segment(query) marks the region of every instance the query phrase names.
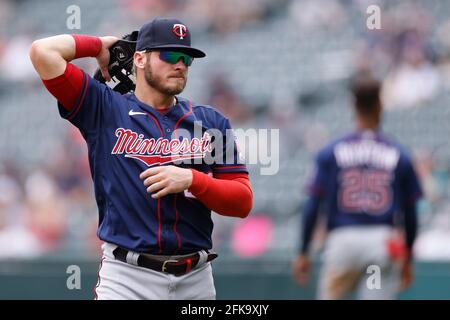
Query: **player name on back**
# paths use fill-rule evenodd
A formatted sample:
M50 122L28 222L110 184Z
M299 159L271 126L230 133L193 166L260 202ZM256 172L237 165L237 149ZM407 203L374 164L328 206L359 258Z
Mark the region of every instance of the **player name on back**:
M336 145L334 149L334 154L339 167L349 167L361 165L370 165L381 169L392 170L396 167L400 156L399 150L394 147L372 140L360 140L358 141L351 141L341 142Z

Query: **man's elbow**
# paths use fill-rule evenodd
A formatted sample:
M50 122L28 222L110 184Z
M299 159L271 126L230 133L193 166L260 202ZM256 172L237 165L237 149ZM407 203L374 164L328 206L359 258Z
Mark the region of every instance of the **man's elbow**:
M33 42L29 50L29 56L32 63L36 71L42 79L46 80L54 78L64 73L66 66L66 61L62 57L60 53L55 50L51 48L51 43L45 38Z
M29 55L30 59L35 66L41 62L44 59L46 50L42 40L35 40L32 44L29 50Z
M58 61L57 57L54 52L50 51L44 39L40 39L33 42L29 50L29 56L32 63L35 69L39 75L43 78L53 78L53 70Z
M238 216L239 217L243 219L247 217L250 213L253 207L253 195L251 191L249 189L249 192L247 193L244 201L242 201L242 204L239 211Z

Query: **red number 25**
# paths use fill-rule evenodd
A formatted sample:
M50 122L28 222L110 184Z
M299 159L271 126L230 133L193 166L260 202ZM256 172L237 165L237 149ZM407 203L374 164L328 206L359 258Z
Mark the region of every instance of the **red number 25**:
M392 203L392 193L391 184L392 176L391 172L379 170L351 168L353 169L344 169L340 175L340 186L338 194L338 202L342 211L352 213L363 212L371 214L382 214L388 210Z

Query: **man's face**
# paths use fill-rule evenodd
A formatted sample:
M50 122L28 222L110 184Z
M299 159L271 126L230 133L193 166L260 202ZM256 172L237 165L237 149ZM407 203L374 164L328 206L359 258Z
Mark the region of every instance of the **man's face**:
M159 58L159 51L146 52L147 60L144 70L144 76L147 84L164 94L169 95L176 95L181 93L184 89L187 83L188 67L180 60L175 64L171 64L167 62L163 61Z

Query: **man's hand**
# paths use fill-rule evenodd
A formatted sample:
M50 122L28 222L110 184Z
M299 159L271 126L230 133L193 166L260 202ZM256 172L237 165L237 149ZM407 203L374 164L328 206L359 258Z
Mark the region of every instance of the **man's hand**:
M102 43L102 48L99 54L96 58L103 77L104 77L106 81L110 81L112 79L111 78L108 71L108 66L110 58L110 55L109 48L116 43L119 39L119 38L112 36L107 36L103 37L99 37Z
M296 258L293 263L292 268L293 276L296 282L300 284L301 285L306 285L309 279L310 264L310 260L309 259L306 255L302 254L301 254L296 257Z
M193 177L191 169L185 169L174 166L160 166L152 168L146 170L140 174L140 179L144 180L144 184L147 188L147 192L152 193L152 198L157 199L169 194L178 193L187 189L191 186Z
M412 263L411 261L403 261L402 264L400 272L400 291L403 291L407 289L412 283L414 279L414 275Z

